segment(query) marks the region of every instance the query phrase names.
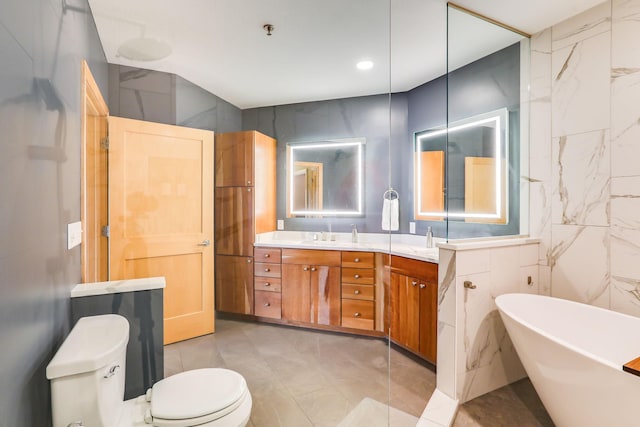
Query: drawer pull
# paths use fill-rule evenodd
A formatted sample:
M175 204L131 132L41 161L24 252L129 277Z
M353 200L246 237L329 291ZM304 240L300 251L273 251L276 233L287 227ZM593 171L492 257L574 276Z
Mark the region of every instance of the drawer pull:
M266 272L270 272L270 268L265 268L264 271Z
M354 293L355 295L359 295L361 293L360 290L355 290Z
M422 283L419 285L420 289L422 289L426 288L426 285Z
M303 271L308 271L309 269L309 268L305 266L304 268L303 266Z
M271 283L267 282L265 284L266 288L267 287L271 286Z
M247 263L251 263L251 259L247 259Z
M271 304L268 302L263 304L265 305L263 306L267 307L270 307Z
M264 254L265 259L266 258L269 258L271 256L269 255L271 254L268 253Z
M416 281L412 281L412 286L416 287L415 286L417 285L417 282Z
M316 268L315 267L311 267L311 271L316 271Z
M355 274L354 277L355 279L359 279L360 277L360 275L359 274Z
M360 262L360 259L359 258L355 258L354 261L356 263Z
M354 317L359 318L357 317L361 317L361 313L357 312L355 312L354 315Z

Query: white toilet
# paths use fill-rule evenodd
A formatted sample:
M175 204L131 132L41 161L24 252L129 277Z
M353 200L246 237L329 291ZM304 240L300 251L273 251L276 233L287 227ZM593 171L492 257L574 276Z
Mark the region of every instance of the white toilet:
M174 426L241 427L246 425L250 416L252 401L246 382L240 374L226 369L211 368L189 371L174 375L158 382L142 396L123 402L125 379L125 357L129 334L129 325L125 317L109 314L80 318L47 367L46 373L51 382L51 392L53 419L53 427L111 427Z

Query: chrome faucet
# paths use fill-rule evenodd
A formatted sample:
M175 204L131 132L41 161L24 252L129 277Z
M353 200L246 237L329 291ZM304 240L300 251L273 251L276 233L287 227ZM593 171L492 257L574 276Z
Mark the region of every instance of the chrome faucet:
M351 239L352 243L357 243L358 241L358 234L357 227L355 224L351 224L352 229L351 234Z

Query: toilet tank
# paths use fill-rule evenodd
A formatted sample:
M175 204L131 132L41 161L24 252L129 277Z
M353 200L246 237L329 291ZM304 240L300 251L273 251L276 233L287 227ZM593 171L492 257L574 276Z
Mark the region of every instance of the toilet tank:
M46 374L51 383L51 391L53 422L53 427L67 427L70 423L81 422L84 426L111 427L116 425L122 409L124 393L126 349L129 335L129 323L124 317L113 314L85 317L79 319L47 367Z

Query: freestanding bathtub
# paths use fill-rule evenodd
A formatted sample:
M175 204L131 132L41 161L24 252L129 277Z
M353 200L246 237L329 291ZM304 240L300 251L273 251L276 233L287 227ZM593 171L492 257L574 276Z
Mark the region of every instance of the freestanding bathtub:
M524 294L506 294L497 297L495 301L507 330L526 371L539 396L557 427L621 427L640 426L640 377L623 371L622 365L640 356L640 318L566 300L543 296Z

